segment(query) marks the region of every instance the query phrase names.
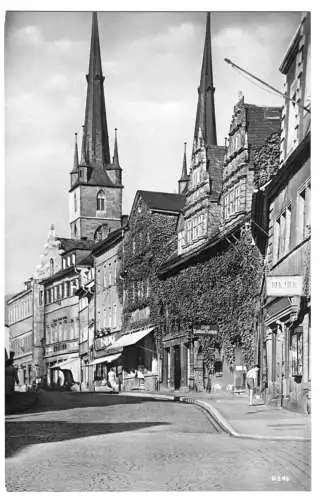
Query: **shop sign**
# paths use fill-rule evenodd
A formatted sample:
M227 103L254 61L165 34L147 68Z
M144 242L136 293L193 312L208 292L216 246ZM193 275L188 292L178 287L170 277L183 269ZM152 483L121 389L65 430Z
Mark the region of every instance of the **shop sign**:
M208 335L215 336L218 334L217 330L211 329L212 328L208 325L202 325L198 328L194 328L193 330L193 334L196 335Z
M267 296L301 296L303 293L303 276L267 276L266 279L266 292Z
M115 335L109 335L109 336L97 338L95 340L95 350L101 350L106 348L113 344L115 341Z

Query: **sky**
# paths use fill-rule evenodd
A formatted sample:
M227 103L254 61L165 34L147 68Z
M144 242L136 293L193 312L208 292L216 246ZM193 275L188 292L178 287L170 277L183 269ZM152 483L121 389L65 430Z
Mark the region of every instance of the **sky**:
M84 120L86 85L85 75L88 70L91 28L91 12L17 12L7 12L5 28L5 293L15 293L23 288L23 282L34 273L45 244L50 224L55 224L57 236L69 237L68 194L70 174L73 162L74 132L80 133ZM111 154L113 150L114 128L118 129L119 158L123 171L124 196L123 213L129 213L137 189L177 192L177 181L181 173L183 153L183 142L187 142L188 167L190 160L205 30L205 12L184 12L99 12L98 17L103 71L105 76L105 94ZM212 50L218 144L223 145L228 132L233 110L241 90L246 102L259 105L282 105L282 98L259 87L224 62L225 56L282 91L284 82L279 66L300 21L301 12L220 12L211 13Z

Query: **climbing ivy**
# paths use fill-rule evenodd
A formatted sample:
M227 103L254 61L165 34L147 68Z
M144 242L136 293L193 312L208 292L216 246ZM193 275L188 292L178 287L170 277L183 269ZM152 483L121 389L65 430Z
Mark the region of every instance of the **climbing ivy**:
M218 331L218 337L213 339L209 337L200 337L205 358L210 362L216 345L220 344L223 348L225 359L231 363L234 359L235 346L241 347L244 357L244 361L250 364L254 362L256 349L256 333L255 329L256 317L259 307L259 294L262 272L262 260L258 251L251 243L250 235L244 235L238 242L219 254L213 255L205 262L200 262L184 269L174 275L168 277L160 283L159 295L165 307L169 312L168 318L169 328L183 325L191 334L194 326L209 325Z
M192 339L193 328L203 325L209 325L218 331L218 337L212 338L202 336L200 340L204 356L208 363L212 361L214 350L217 344L223 347L225 359L231 363L234 359L235 347L240 347L244 355L244 361L250 365L255 361L256 343L255 323L259 305L259 294L262 272L262 259L256 247L252 245L251 233L245 233L238 241L219 253L212 254L205 262L198 262L160 279L158 273L161 267L177 250L176 218L152 213L145 208L142 212L131 217L130 228L126 233L123 247L122 264L118 288L120 298L124 292L123 313L124 328L137 328L151 323L157 326L159 345L163 335L173 331L183 331ZM132 312L149 306L150 317L132 321ZM145 282L149 282L149 294L142 290L139 295L132 287Z

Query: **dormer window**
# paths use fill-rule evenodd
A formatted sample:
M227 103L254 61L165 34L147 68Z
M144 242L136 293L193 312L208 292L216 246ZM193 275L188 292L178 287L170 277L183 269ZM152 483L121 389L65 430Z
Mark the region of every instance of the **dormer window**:
M97 197L97 211L105 211L105 194L102 190L98 192Z

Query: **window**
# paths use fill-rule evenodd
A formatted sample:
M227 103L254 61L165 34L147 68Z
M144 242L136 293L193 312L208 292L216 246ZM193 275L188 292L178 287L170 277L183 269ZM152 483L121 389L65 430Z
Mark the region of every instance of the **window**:
M311 212L310 214L311 202L311 191L310 182L298 193L297 208L297 243L302 241L309 235L310 229L310 224L311 220L310 218Z
M240 186L237 186L235 189L235 212L241 211L240 210Z
M294 148L297 142L298 117L298 106L295 102L296 96L296 80L291 84L290 91L290 100L287 105L288 113L287 137L287 154L289 154Z
M113 327L112 326L112 311L110 306L109 308L108 323L109 328Z
M69 255L67 258L67 267L70 267L71 265L71 258Z
M291 336L290 343L290 352L289 354L291 373L292 376L298 375L302 375L303 371L303 343L302 328L296 328Z
M52 257L50 260L50 275L53 275L54 273L54 261Z
M76 258L75 254L72 254L71 259L73 265L75 265L76 261L75 256Z
M117 262L115 259L114 264L114 283L116 283L117 277Z
M191 240L192 236L192 234L191 219L190 221L189 219L186 223L187 229L187 243L189 243L193 240Z
M110 287L112 284L112 267L110 262L109 264L109 272L108 274L109 278L108 283Z
M97 197L97 211L104 211L105 209L105 195L103 191L102 190L98 192Z
M117 306L118 305L114 304L113 309L113 327L116 327L117 323Z
M274 228L273 245L273 262L275 263L287 253L288 253L290 244L291 217L291 206L288 206L276 220Z
M229 194L226 194L224 199L225 203L225 218L228 218L229 216L230 211L229 202Z
M107 285L107 272L106 265L104 265L103 270L103 287L105 288Z
M77 238L77 227L75 224L74 229L74 237Z
M74 212L77 212L77 195L75 191L74 196Z
M183 241L183 231L180 231L178 234L178 253L179 255L182 251Z

